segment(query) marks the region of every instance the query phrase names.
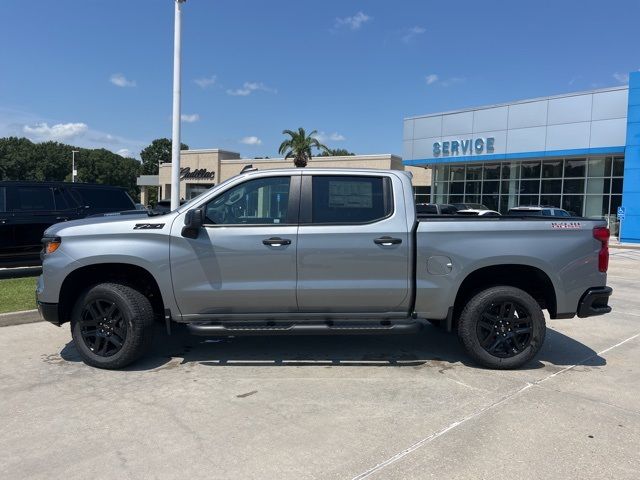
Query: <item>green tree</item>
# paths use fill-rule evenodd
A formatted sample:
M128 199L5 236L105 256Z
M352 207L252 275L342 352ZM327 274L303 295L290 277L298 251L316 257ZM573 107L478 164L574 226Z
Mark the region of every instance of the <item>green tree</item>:
M278 150L280 154L284 155L285 159L290 158L294 158L294 165L299 168L305 167L312 157L312 149L314 148L322 152L328 151L327 147L319 142L314 136L318 133L315 129L307 136L304 129L300 127L297 132L290 130L283 130L283 134L288 135L291 137L282 142Z
M319 156L353 156L356 154L345 149L330 149L326 151L321 152Z
M147 175L157 175L159 170L159 163L171 163L172 149L172 143L170 139L164 138L160 138L152 141L151 144L141 151L140 156L142 160L142 174ZM181 143L181 150L187 150L189 149L188 145Z

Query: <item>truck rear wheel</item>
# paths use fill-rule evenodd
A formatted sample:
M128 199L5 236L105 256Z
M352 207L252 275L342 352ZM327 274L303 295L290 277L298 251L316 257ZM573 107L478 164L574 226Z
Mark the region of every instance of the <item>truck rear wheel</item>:
M546 330L544 315L538 303L527 293L517 288L506 286L497 286L485 290L472 297L463 310L458 323L458 335L468 354L482 366L495 369L514 369L526 364L538 353L544 341Z
M92 287L83 294L77 302L72 312L71 329L73 340L80 355L85 363L98 368L111 369L123 368L140 358L148 349L152 341L153 311L149 300L137 290L125 285L114 283L103 283Z

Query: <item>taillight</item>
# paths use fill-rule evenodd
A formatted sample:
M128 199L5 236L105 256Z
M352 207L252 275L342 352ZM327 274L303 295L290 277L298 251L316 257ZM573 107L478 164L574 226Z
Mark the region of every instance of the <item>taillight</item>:
M605 272L608 270L609 258L609 243L610 233L609 228L605 227L595 227L593 230L593 237L597 240L601 242L601 247L599 251L598 258L598 267L600 272Z

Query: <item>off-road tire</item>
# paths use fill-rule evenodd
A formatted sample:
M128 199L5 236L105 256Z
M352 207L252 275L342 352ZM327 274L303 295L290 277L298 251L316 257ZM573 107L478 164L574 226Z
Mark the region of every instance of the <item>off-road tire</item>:
M116 283L103 283L94 286L85 291L80 297L73 308L71 322L71 332L76 347L83 361L90 366L105 369L119 369L129 365L137 360L145 354L151 345L153 332L154 314L149 299L132 287ZM83 339L83 329L86 335L87 307L101 301L105 305L113 304L119 313L120 325L125 329L126 335L118 350L108 356L100 355L91 349L88 344L92 341ZM115 344L110 346L112 351L117 348Z
M514 287L506 286L495 286L480 292L470 299L461 313L458 324L458 336L466 351L473 360L485 367L493 369L513 369L518 368L532 360L540 349L544 341L546 330L545 318L541 308L534 298L524 291ZM489 314L497 309L501 312L502 305L515 304L521 318L530 318L530 336L526 337L524 333L514 339L516 329L507 330L520 320L517 315L509 318L509 315ZM489 353L490 346L482 347L481 338L494 345L502 335L504 339L500 349L495 354ZM490 338L489 330L486 324L495 325L494 337ZM508 326L504 319L512 319ZM521 328L517 331L523 331L527 328ZM502 318L502 322L497 321Z

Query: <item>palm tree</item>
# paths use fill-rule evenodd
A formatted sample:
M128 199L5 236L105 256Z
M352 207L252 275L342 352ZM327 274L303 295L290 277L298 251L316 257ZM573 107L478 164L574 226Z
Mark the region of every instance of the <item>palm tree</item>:
M324 152L330 151L326 146L320 143L315 136L317 133L316 129L307 136L305 130L300 127L297 132L290 130L284 130L283 134L291 136L282 142L278 150L280 154L283 154L285 159L292 157L294 158L294 165L299 168L305 167L312 156L312 147Z

